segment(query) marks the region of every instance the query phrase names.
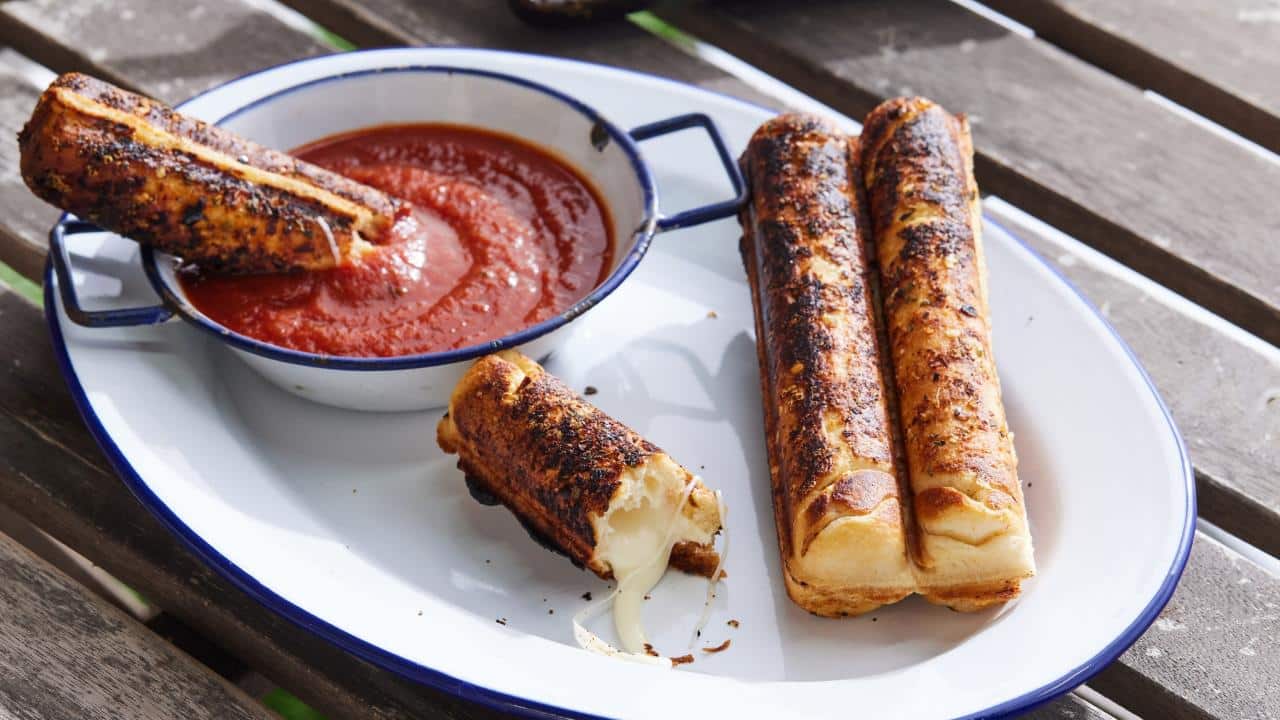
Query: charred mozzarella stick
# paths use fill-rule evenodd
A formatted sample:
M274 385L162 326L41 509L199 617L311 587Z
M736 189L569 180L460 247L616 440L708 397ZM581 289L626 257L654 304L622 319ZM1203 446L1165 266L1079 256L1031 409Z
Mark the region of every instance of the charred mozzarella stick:
M883 103L868 116L862 133L862 171L869 204L882 277L884 306L918 533L918 590L930 601L960 610L976 610L1017 597L1022 580L1034 574L1034 560L1012 438L1007 425L992 348L978 193L972 170L972 147L967 121L922 98L900 98Z
M232 272L262 272L328 269L387 233L400 209L400 202L376 190L180 114L158 102L75 72L58 77L43 94L19 137L22 176L37 196L86 220L209 269Z
M504 504L536 540L604 578L616 580L620 589L613 611L621 640L629 652L644 652L645 638L638 619L643 597L669 566L710 577L720 562L712 541L722 526L719 499L686 469L635 432L588 403L534 361L511 350L477 360L454 389L447 413L437 427L437 442L445 452L458 454L458 464L475 499L485 504Z
M901 599L914 589L872 296L858 182L849 165L856 143L831 124L812 116L794 114L774 118L757 130L740 162L752 188L752 202L742 211L742 253L753 294L759 361L776 524L786 587L793 601L810 612L827 616L858 614Z

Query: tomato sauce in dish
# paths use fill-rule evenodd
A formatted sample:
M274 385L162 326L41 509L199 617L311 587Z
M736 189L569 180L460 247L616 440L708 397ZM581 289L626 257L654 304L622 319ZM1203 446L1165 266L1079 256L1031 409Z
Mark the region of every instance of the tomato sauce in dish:
M265 275L227 276L186 268L179 275L188 299L204 314L233 331L285 348L337 356L389 357L455 349L502 337L563 312L595 288L610 271L612 240L608 210L590 184L572 168L546 152L517 139L479 129L439 124L380 126L327 138L292 151L293 155L409 201L410 208L372 250L354 256L334 270Z

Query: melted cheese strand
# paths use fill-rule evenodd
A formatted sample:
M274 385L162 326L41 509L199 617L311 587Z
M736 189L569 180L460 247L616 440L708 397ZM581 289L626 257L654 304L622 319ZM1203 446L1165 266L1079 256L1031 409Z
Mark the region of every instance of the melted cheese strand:
M340 251L333 234L327 222L323 216L315 216L315 220L321 229L328 243L330 249L333 256L335 265L341 265L341 256Z
M648 562L642 564L622 579L615 575L616 586L609 596L595 605L587 607L575 614L572 621L575 639L581 648L600 654L643 663L672 667L672 663L668 658L637 652L627 652L614 647L586 628L584 623L597 616L606 607L614 604L617 598L623 591L624 584L640 570L656 563L664 557L669 557L674 540L676 522L698 481L695 476L686 486L668 524L663 542ZM615 621L620 636L626 635L627 631L622 626L623 621L615 614ZM638 591L634 588L628 588L627 593L643 596L653 585ZM642 628L637 631L643 641L644 634ZM634 623L639 628L638 611Z
M616 587L606 598L581 610L573 616L572 621L575 640L580 647L588 651L633 662L669 668L674 666L665 656L654 656L643 653L629 653L616 648L585 627L585 622L592 620L611 604L620 591Z
M729 552L729 532L727 524L727 506L719 489L715 493L717 501L721 527L722 540L718 563L712 575L708 580L704 605L700 618L691 635L688 647L693 648L701 632L705 627L710 618L716 587L719 581L724 564Z

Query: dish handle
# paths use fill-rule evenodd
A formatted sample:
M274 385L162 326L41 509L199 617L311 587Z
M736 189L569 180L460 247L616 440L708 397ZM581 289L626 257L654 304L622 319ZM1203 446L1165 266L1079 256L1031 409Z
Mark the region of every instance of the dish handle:
M65 220L57 223L49 233L50 259L54 269L63 306L69 318L78 325L89 327L115 327L158 324L169 320L174 312L162 304L144 307L89 311L82 308L75 291L71 270L71 258L66 246L66 236L103 231L93 224L77 220Z
M735 193L733 198L685 210L670 216L659 216L656 222L656 230L660 232L696 225L734 215L747 199L747 190L739 168L731 156L721 135L710 117L701 113L691 113L653 122L631 129L630 136L638 142L686 129L700 127L707 133L719 157Z

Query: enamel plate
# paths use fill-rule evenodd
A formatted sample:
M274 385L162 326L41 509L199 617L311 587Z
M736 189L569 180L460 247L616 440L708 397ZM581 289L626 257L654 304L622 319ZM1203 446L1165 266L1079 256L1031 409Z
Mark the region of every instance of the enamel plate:
M1075 290L1015 238L989 221L986 234L996 354L1024 481L1039 570L1019 601L1001 610L964 616L912 598L861 618L826 621L792 606L783 589L770 498L750 298L738 254L738 226L725 220L659 236L635 273L610 298L578 320L547 366L576 389L597 388L591 400L656 443L725 494L732 547L710 622L689 650L706 583L670 572L646 604L646 623L656 647L670 656L693 652L695 663L670 671L602 657L576 648L570 623L586 591L603 597L607 585L533 543L509 513L471 500L460 473L434 443L439 412L376 414L332 409L295 397L268 384L216 340L179 321L151 327L86 330L69 322L47 277L46 307L63 370L91 430L142 502L214 567L270 608L362 657L428 684L499 709L537 716L716 717L953 717L1002 715L1029 707L1075 687L1119 655L1150 624L1169 597L1188 556L1195 517L1192 473L1176 429L1142 369L1105 322ZM526 76L583 100L625 128L689 111L711 115L737 154L770 111L671 81L593 65L508 53L454 49L394 49L308 59L241 78L184 105L194 115L213 119L273 92L334 73L433 62ZM644 144L667 213L721 199L729 192L723 171L706 141L681 135ZM75 238L78 289L93 308L154 302L132 242L98 233ZM607 615L591 627L612 639ZM732 646L716 655L700 652L728 639Z

